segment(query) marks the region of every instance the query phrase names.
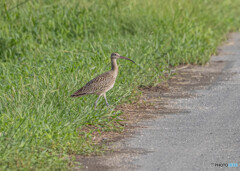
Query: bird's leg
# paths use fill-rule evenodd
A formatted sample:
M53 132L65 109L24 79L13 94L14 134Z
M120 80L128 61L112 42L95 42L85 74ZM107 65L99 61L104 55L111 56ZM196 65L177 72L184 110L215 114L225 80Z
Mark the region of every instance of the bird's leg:
M109 104L106 97L106 93L103 94L103 95L106 102L106 105L109 106Z
M99 95L99 96L96 101L95 104L95 108L96 110L97 103L100 98L102 95Z

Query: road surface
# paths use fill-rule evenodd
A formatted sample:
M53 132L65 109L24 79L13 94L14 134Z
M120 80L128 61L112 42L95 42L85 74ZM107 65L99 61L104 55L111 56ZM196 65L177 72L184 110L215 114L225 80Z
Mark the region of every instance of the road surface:
M148 171L163 170L209 170L230 169L229 167L232 166L231 170L240 170L240 34L235 33L230 36L230 40L226 45L222 47L219 56L212 57L212 61L227 61L223 72L232 75L230 78L225 79L225 74L219 76L218 80L211 85L207 90L199 90L195 92L199 97L193 98L181 99L177 105L183 106L188 109L188 113L179 113L155 120L147 123L147 128L140 131L137 136L126 142L127 148L138 148L145 149L149 153L137 156L131 163L138 170L144 170Z
M135 135L120 142L121 151L130 151L127 155L124 153L113 156L109 156L102 161L91 162L95 160L89 160L88 170L120 170L165 171L169 170L173 171L216 170L240 170L240 33L232 33L227 43L221 47L217 56L213 56L211 61L224 62L224 67L221 72L217 77L207 88L198 90L191 90L195 96L175 99L175 105L183 109L182 112L178 112L162 117L158 117L143 123L145 128L139 130ZM131 149L135 149L135 153L131 153ZM99 167L96 163L100 163Z

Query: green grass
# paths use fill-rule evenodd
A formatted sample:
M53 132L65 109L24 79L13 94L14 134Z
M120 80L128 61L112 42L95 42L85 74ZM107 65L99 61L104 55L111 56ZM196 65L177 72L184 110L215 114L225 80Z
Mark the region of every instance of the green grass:
M111 52L117 52L134 60L138 65L122 60L118 61L120 72L114 88L107 94L109 102L114 105L128 101L137 89L138 85L154 84L161 81L162 74L169 71L169 66L175 66L188 63L197 64L205 64L212 54L216 52L216 48L226 37L227 33L238 30L240 25L240 0L167 0L81 0L30 0L18 6L17 3L24 2L19 0L2 0L0 4L0 170L5 169L67 169L70 165L67 155L98 153L102 148L92 143L90 134L79 136L81 127L88 124L92 124L112 130L112 120L108 118L114 113L106 109L103 99L99 103L98 110L94 111L92 106L97 97L93 95L73 99L68 96L98 74L110 69L110 56Z

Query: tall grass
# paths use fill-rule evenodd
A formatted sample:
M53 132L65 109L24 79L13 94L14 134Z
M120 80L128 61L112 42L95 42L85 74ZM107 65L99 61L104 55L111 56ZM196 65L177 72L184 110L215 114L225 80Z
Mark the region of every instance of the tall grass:
M110 69L110 56L111 52L117 52L134 60L138 65L119 60L120 72L114 88L107 95L110 103L116 105L129 98L139 84L151 84L161 81L161 76L164 72L169 70L169 66L176 66L180 64L205 64L216 50L217 46L226 38L227 33L238 30L240 25L240 1L236 0L167 0L120 0L68 0L31 0L27 1L13 0L2 0L0 4L0 169L7 169L21 168L30 169L63 169L69 167L67 155L72 154L87 154L98 151L99 147L91 143L91 136L79 136L81 127L87 124L111 124L111 120L105 118L113 113L105 108L102 99L99 104L98 110L94 110L92 105L96 99L95 95L72 99L68 96L98 74Z

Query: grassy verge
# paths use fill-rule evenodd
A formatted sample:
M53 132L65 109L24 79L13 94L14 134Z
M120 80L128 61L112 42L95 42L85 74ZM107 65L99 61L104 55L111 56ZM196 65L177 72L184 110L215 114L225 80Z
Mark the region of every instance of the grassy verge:
M111 104L116 105L129 99L138 85L158 83L163 72L168 71L169 67L187 63L200 64L206 63L211 55L216 52L216 47L225 39L228 32L238 30L240 25L240 0L167 0L120 0L71 0L67 1L63 0L31 0L27 1L11 0L2 0L0 4L0 169L14 169L18 168L33 169L46 169L69 168L69 162L67 156L71 154L86 154L98 152L101 148L91 143L90 135L80 136L81 127L88 124L92 124L112 129L112 122L109 118L113 113L105 108L103 99L99 102L98 110L94 111L92 106L97 96L88 96L76 99L72 99L68 96L96 75L110 69L110 56L111 52L117 52L134 60L138 65L133 65L127 61L117 61L120 65L120 73L114 88L108 94L108 99Z

